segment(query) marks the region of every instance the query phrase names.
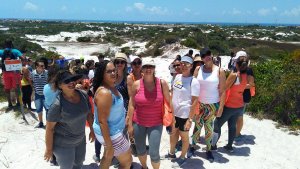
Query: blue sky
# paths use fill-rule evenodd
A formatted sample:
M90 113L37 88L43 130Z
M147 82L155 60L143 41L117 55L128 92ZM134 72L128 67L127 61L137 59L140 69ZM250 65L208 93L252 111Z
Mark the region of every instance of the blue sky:
M108 20L143 21L159 21L182 22L223 22L246 23L281 23L300 24L300 0L204 0L150 0L146 1L130 0L111 0L107 1L101 0L29 0L2 0L1 7L0 18L22 18L45 19L67 19L90 20Z

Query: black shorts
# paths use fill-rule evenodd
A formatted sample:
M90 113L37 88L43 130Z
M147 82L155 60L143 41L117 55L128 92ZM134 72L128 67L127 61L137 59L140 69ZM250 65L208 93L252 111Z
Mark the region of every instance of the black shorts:
M184 118L180 118L175 116L175 128L179 128L180 131L189 131L184 129L185 124L188 119L189 118L182 119Z

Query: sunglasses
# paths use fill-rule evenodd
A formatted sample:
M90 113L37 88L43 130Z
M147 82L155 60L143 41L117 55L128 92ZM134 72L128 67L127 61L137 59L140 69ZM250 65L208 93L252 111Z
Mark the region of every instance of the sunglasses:
M110 74L115 73L118 71L115 69L111 69L113 70L108 70L104 73Z
M173 65L173 68L180 67L180 64L175 64L177 65Z
M143 63L141 61L138 61L130 63L134 66L141 65Z
M151 65L150 65L146 65L142 67L145 69L154 69L156 67Z
M120 64L126 64L126 62L125 61L121 61L117 60L113 63L117 65Z

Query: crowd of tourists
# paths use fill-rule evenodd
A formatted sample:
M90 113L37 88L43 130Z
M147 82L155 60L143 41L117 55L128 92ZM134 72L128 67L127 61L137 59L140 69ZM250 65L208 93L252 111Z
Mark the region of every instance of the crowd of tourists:
M228 125L228 142L223 148L230 153L234 152L233 142L237 138L242 137L241 132L246 104L254 94L254 76L252 70L249 66L249 57L246 52L242 50L232 54L232 58L226 71L220 67L221 61L218 57L214 58L210 49L204 48L194 55L192 49L184 56L178 55L169 67L172 80L157 78L155 72L157 67L153 59L130 55L123 53L116 53L114 58L109 59L100 54L98 63L91 60L85 61L80 59L72 60L67 60L62 57L50 61L45 58L40 58L33 62L30 58L26 57L18 50L14 48L11 41L5 41L5 49L0 51L2 70L2 78L9 108L21 105L30 111L36 111L39 122L35 128L46 128L45 140L46 144L44 159L54 165L59 165L61 169L81 169L85 160L86 148L86 127L89 127L88 139L95 142L95 154L92 158L99 163L101 169L107 169L112 163L121 168L128 169L132 167L132 156L137 156L143 169L147 168L147 158L150 157L152 168L156 169L160 168L160 160L172 160L174 167L180 167L187 163L186 159L196 155L197 148L196 144L200 142L201 129L205 130L206 157L210 162L214 161L214 151L218 151L217 143L221 135L221 128L226 121ZM170 136L170 149L167 154L160 154L161 138L165 126ZM22 66L21 70L6 70L8 64L7 60L21 60ZM171 120L169 124L164 123L166 116L166 104L170 107ZM22 100L13 97L19 88L22 93ZM181 151L180 157L176 157L176 151ZM46 115L46 122L43 121L43 111ZM35 104L35 109L30 105L33 100ZM100 156L102 146L104 150L101 158ZM193 131L191 136L189 130Z

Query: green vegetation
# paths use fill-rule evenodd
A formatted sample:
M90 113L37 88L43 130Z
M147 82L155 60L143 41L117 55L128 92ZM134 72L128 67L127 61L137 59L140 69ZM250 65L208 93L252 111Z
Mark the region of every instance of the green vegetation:
M291 126L292 129L300 129L300 71L299 73L300 67L300 51L298 50L290 54L280 55L274 55L273 58L263 59L262 57L253 67L255 76L256 90L256 96L252 100L248 108L252 112L254 116L260 116L272 119L279 122L279 123Z

